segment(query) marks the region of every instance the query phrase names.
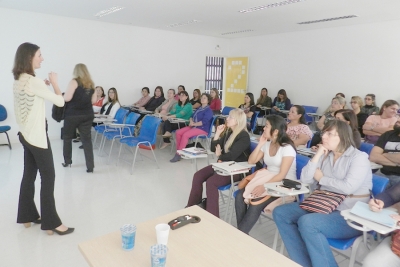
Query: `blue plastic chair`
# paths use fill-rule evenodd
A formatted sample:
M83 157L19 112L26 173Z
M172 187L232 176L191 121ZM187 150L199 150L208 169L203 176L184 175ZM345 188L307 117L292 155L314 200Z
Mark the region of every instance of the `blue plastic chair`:
M334 248L340 250L347 250L348 248L352 248L351 255L349 261L349 267L353 267L355 262L355 259L357 252L359 244L363 241L363 236L364 238L364 242L366 242L366 235L362 234L359 234L361 235L352 238L344 239L335 239L327 238L329 245ZM373 185L372 190L373 194L376 195L383 192L385 189L389 181L387 178L375 175L373 175L372 180Z
M111 123L122 124L123 124L126 116L129 112L129 110L122 108L120 108L116 113L116 114L114 118L114 122ZM99 134L103 134L104 132L107 128L107 124L102 124L94 127L96 133L95 138L93 143L95 144L97 139L97 135ZM99 148L100 147L103 140L103 135L100 144ZM108 129L112 130L112 128L110 128Z
M5 133L7 138L8 142L9 149L11 150L12 149L9 137L7 131L8 131L12 128L8 125L4 125L0 126L0 133ZM7 112L4 106L2 105L0 105L0 121L3 121L7 119ZM7 144L1 144L3 145L7 145Z
M374 146L373 144L366 143L362 142L360 147L359 150L364 152L368 154L369 157L370 155L370 154Z
M200 135L192 137L191 139L194 139L195 137L195 148L197 145L197 143L199 139L205 139L206 141L206 149L208 149L211 145L211 139L212 131L215 121L216 120L218 116L213 116L211 120L210 127L208 131L207 135Z
M307 142L306 147L307 148L311 148L311 145L314 134L313 133L311 139Z
M137 154L139 147L139 145L146 146L151 150L153 156L158 168L159 168L158 162L154 153L152 146L156 144L156 141L158 128L161 122L161 119L153 116L145 116L143 120L139 135L136 137L126 137L119 140L120 144L120 148L118 158L117 165L120 158L121 153L122 145L125 144L133 149L135 146L135 151L132 166L131 173L132 175L136 159Z
M307 113L316 113L318 109L318 107L312 106L301 105L304 107L306 115L305 113L305 119L307 123L308 124L313 122L314 121L312 117L307 115Z
M119 139L125 137L133 137L134 133L134 130L136 122L140 116L140 114L139 113L131 112L127 117L124 124L110 124L103 134L104 136L104 140L103 145L101 148L102 151L104 149L105 143L108 140L112 140L110 149L108 157L108 163L110 160L110 158L113 146L115 139Z
M229 115L229 112L234 109L236 108L234 107L225 106L222 110L221 113L221 115Z
M254 131L257 125L257 118L260 112L261 111L255 111L253 115L252 116L250 124L250 129L252 134L254 134Z

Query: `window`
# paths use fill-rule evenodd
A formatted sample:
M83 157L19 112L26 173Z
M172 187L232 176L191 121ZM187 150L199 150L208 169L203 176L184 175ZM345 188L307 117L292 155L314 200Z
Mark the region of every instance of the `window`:
M205 91L206 93L210 93L211 88L215 88L218 89L220 99L222 100L223 78L223 68L224 58L222 57L206 57L206 68L205 87Z

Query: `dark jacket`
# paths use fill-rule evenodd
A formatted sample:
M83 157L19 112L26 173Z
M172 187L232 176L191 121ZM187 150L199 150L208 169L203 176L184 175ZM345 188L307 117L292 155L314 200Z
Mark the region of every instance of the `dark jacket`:
M230 148L228 153L226 153L224 148L225 144L232 132L229 130L217 140L211 140L211 151L214 152L217 145L219 144L221 148L222 152L220 156L219 155L219 160L224 161L247 162L250 154L251 154L250 149L250 137L248 131L243 131L238 134L234 140Z

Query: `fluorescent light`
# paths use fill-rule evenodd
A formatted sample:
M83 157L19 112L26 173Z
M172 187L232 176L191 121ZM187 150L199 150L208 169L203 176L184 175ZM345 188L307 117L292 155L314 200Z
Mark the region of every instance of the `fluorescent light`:
M247 30L243 30L235 31L231 32L221 33L221 35L227 35L241 33L247 32L251 32L254 30L248 29Z
M306 21L298 23L296 24L302 24L300 25L309 24L324 22L333 21L337 20L353 18L358 17L357 15L347 15L349 16L345 16L330 18L317 20L311 21Z
M202 22L199 20L192 19L194 20L186 21L187 22L174 23L167 26L167 27L174 28L172 27L177 27L187 25Z
M116 6L105 10L103 10L97 13L95 16L100 18L101 17L105 16L120 10L124 9L126 7Z
M244 9L237 12L244 13L248 13L257 11L269 8L273 8L283 6L288 4L292 4L304 1L306 0L286 0L284 1L271 4L254 7L246 9Z

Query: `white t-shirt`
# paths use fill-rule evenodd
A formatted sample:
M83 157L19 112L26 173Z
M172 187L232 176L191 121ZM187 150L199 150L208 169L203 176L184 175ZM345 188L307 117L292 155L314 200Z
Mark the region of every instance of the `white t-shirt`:
M285 179L297 180L296 173L296 152L294 148L290 145L289 144L279 148L275 156L271 157L269 154L270 142L269 140L261 149L261 150L264 154L264 162L267 166L267 169L271 172L273 172L277 174L280 172L280 167L282 162L282 158L285 157L294 157L294 159L286 176Z

